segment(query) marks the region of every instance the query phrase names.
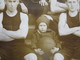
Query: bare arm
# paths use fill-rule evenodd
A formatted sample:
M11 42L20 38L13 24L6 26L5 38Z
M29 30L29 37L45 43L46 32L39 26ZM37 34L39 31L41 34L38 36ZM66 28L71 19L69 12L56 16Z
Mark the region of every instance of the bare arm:
M21 2L20 4L21 6L22 12L27 13L28 13L28 8L24 5L25 4Z
M0 41L12 41L14 39L8 36L9 35L4 34L3 29L2 23L3 17L3 13L0 13Z
M80 30L75 32L74 31L74 35L79 36L80 38Z
M53 14L56 13L58 13L66 11L66 9L64 8L62 8L59 6L58 5L64 6L65 8L65 4L58 4L60 3L56 1L58 0L50 0L50 9Z
M4 10L5 6L5 4L4 0L0 0L0 10Z
M72 34L80 29L80 27L69 28L66 22L67 20L66 16L67 18L66 13L62 13L59 18L59 22L58 27L59 35L62 36Z
M59 7L64 9L67 10L68 9L68 5L67 7L66 3L61 3L59 2L57 3Z
M26 14L20 13L21 18L21 22L20 27L17 31L13 31L7 30L4 29L4 33L9 36L15 39L26 38L26 37L28 33L28 16Z

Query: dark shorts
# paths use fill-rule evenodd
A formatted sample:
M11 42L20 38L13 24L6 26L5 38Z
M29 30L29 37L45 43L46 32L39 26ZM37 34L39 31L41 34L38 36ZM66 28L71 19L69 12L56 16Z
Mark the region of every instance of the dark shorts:
M54 55L51 53L49 52L42 55L38 55L37 53L38 60L53 60Z
M69 60L73 58L76 59L80 59L80 40L76 41L75 41L69 44L66 44L67 42L66 43L62 45L62 48L59 52L64 56L65 60Z
M33 52L28 46L27 47L25 43L24 45L24 40L13 40L15 41L7 42L0 42L0 55L2 59L0 60L24 60L24 56L28 54L29 53Z

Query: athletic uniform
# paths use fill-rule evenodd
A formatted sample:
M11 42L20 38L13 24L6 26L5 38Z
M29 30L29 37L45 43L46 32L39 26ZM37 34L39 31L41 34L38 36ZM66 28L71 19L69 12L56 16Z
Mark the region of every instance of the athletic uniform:
M69 60L71 58L75 58L80 59L79 55L80 57L80 37L79 37L75 35L71 34L66 36L61 36L60 38L62 41L62 51L61 51L64 56L65 60ZM79 15L78 13L77 16L73 17L70 17L68 13L67 14L67 23L70 28L71 28L75 27L80 26Z
M24 40L26 39L15 39L15 40L7 42L0 41L0 52L1 60L24 60L24 56L32 51L30 50L32 49L30 49L25 45ZM18 12L14 17L10 17L5 13L7 12L3 12L3 19L2 24L4 29L5 27L6 30L17 31L18 30L21 23L21 21L20 18L21 20L20 16L20 12ZM4 36L3 38L5 38Z

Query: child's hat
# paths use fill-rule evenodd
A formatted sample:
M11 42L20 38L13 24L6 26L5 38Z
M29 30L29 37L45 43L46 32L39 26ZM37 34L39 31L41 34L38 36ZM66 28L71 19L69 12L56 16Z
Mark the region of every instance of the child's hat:
M37 21L37 26L42 22L46 23L48 27L51 19L52 21L52 17L51 17L48 15L42 15L37 19L36 23Z

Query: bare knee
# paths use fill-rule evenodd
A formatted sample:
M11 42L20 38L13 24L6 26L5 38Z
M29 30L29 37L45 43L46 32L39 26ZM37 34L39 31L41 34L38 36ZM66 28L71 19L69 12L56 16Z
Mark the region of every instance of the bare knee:
M32 53L30 53L26 55L25 54L24 59L27 60L37 60L37 58L36 54Z
M56 53L54 56L54 60L64 60L64 56L60 53Z

